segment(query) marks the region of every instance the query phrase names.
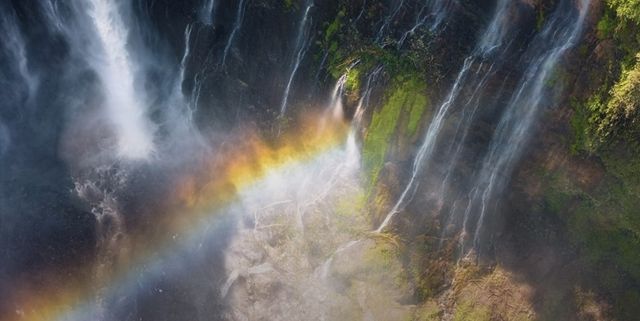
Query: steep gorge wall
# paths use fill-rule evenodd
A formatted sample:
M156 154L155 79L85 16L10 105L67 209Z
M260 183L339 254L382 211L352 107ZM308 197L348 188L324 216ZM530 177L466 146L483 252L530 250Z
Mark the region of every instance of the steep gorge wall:
M559 104L548 106L535 128L537 132L509 184L500 213L491 224L496 246L480 258L489 269L455 268L459 253L454 242L442 241L443 218L423 210L435 207L433 203L418 202L406 208L399 219L396 232L406 237L406 268L413 273L415 295L424 302L450 295L449 289L467 272L478 278L491 278L505 268L512 270L511 282L521 276L536 290L530 290L531 307L542 321L562 315L568 319L598 319L604 314L626 320L635 315L633 301L637 294L637 234L634 221L638 206L635 168L637 136L635 132L634 59L637 43L632 2L592 2L584 39L562 62L551 85L566 87ZM444 27L436 32L421 26L408 35L399 47L397 42L412 26L420 4L410 2L398 11L386 35L378 37L382 20L395 8L393 4L371 4L349 1L317 2L313 10L313 41L305 57L294 95L302 101L319 86L326 91L344 74L348 74L345 93L347 117L351 118L367 90L370 103L364 115L366 129L362 133L364 161L370 182L369 194L373 227L382 221L407 182L412 160L438 104L444 99L456 75L490 17L494 2L457 2L448 16ZM272 106L278 106L289 63L283 63L293 50L294 35L269 27L261 37L271 37L264 45L279 43L274 47L264 49L259 39L241 39L231 61L230 72L216 77L235 77L248 88L262 88L266 78L248 80L242 76L257 70L246 66L245 53L257 49L266 55L256 57L255 66L274 64L274 69L263 73L280 84L250 100L263 105L251 108L265 114L256 117L266 124L278 113ZM258 21L289 21L289 31L299 19L305 3L294 1L279 3L253 3L248 9L245 33L250 34L262 26ZM459 165L460 185L464 185L464 174L472 171L477 155L487 143L494 127L497 110L486 108L478 113L479 122L473 126L469 148ZM553 1L522 2L522 16L512 19L521 24L515 41L526 42L540 29L557 4ZM243 87L226 88L214 86L206 90L216 102L204 105L223 106L240 92L222 97ZM511 60L501 76L508 85L523 67ZM489 97L505 84L495 82L483 95ZM371 73L381 66L383 70L371 81ZM479 299L472 296L467 305L473 315L473 301ZM233 12L232 4L223 5L223 11ZM219 79L210 83L235 83ZM455 135L450 128L443 136ZM446 164L435 162L442 170Z
M592 1L583 40L562 59L545 86L565 89L556 103L545 107L534 127L535 132L504 191L499 208L488 223L489 244L476 254L466 256L459 243L466 236L457 233L443 213L456 207L428 193L439 185L450 167L455 165L448 192L457 197L465 193L488 145L508 97L500 92L514 92L518 77L527 69L518 57L544 27L560 1L538 1L519 1L504 18L512 25L510 43L523 47L508 51L496 73L484 56L472 65L476 75L492 74L477 93L465 87L459 97L477 97L479 107L454 165L446 153L435 153L429 168L417 176L419 183L411 202L397 213L381 237L398 242L403 288L409 289L402 302L418 308L414 320L634 320L638 314L640 279L638 210L640 206L640 172L638 144L638 64L640 14L636 2L616 0ZM305 109L320 109L334 84L344 75L345 118L364 123L357 136L363 152L367 201L353 200L355 204L366 203L372 230L381 226L411 178L412 165L429 126L463 66L489 24L498 1L443 1L447 6L441 22L437 14L420 16L428 2L412 1L315 1L301 47L297 44L298 35L308 3L304 0L270 1L219 1L209 19L203 19L202 1L163 1L134 1L141 31L147 23L163 37L143 32L145 45L164 54L165 61L145 63L146 85L163 94L170 85L156 63L186 67L181 90L193 103L199 128L220 132L238 125L259 127L266 137L275 137ZM15 164L16 173L5 181L18 186L8 194L35 223L43 217L30 207L47 206L58 194L49 195L41 204L28 205L23 171L29 169L28 163L58 158L56 143L60 128L42 128L30 123L22 128L26 135L35 133L41 139L6 161ZM69 249L70 261L93 249L76 241L91 239L93 222L86 209L69 200L65 218L43 220L63 237L49 246ZM54 71L72 65L65 37L42 26L43 17L28 8L35 3L14 1L18 16L31 23L32 42L42 41L51 50L54 63L36 54L31 61ZM193 318L194 305L186 293L182 303L158 295L141 305L162 306L152 318L175 310L188 311L184 318ZM469 117L461 106L454 106L453 117L445 122L440 137L448 138L460 136L456 123ZM66 174L56 175L46 172L38 178L46 183L71 186ZM44 254L6 267L7 275L48 258ZM216 314L224 307L213 290L206 299L217 303L201 314ZM289 114L280 115L288 80L292 79ZM179 292L190 287L189 276L164 285ZM63 107L55 104L40 117L55 117ZM449 139L437 142L433 149L447 151ZM87 71L85 77L90 91L96 75ZM242 25L237 25L239 6L245 4ZM33 246L44 245L48 239L25 240ZM303 51L298 71L293 73L296 56ZM56 160L53 165L65 174L65 166ZM3 111L12 120L19 116ZM42 79L46 85L56 80Z
M484 256L486 269L476 270L474 278L489 278L506 268L519 275L533 288L528 299L539 320L570 319L582 320L633 319L637 313L632 302L637 301L638 234L636 226L638 203L636 114L635 65L637 24L632 16L636 5L632 2L592 2L584 39L556 71L551 85L566 88L558 104L548 106L534 130L538 133L527 150L505 194L501 214L492 225L496 246ZM399 51L400 62L404 56L410 67L400 71L401 77L387 76L387 85L377 97L382 104L372 109L364 139L365 163L370 171L370 179L380 181L371 191L375 222L383 219L407 180L407 172L421 136L413 131L411 118L417 114L423 115L417 132L423 132L451 79L438 78L438 74L451 75L461 62L438 67L442 61L454 61L470 50L469 45L439 52L438 41L425 32ZM456 247L442 247L440 219L424 211L434 205L423 203L406 209L398 230L406 239L407 269L416 271L414 277L416 295L430 303L430 298L441 297L459 281L460 273L451 263L457 260ZM553 1L534 1L523 28L530 33L541 27L557 3ZM473 129L475 143L483 145L483 136L491 132L492 110L485 112L486 123ZM467 39L464 43L472 42L474 28L459 30L453 20L446 39ZM367 63L378 50L353 50L347 61L359 59ZM477 15L481 10L456 12L461 21L482 21L488 14ZM413 101L429 101L425 110L414 112ZM362 64L355 67L361 75L371 66ZM475 311L490 319L491 312ZM354 37L347 32L332 37ZM467 162L472 164L473 154L469 154ZM427 41L428 49L418 47ZM470 306L479 298L471 297ZM440 315L436 308L429 313ZM473 311L466 318L473 319Z

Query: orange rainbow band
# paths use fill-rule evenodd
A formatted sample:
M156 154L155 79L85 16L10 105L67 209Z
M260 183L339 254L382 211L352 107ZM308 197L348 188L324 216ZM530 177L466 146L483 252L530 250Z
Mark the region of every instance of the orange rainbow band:
M96 289L95 280L89 272L96 262L87 265L87 273L82 273L77 276L69 275L53 275L46 285L25 285L17 290L12 302L15 307L14 314L0 318L7 321L21 321L84 320L99 311L94 299L100 294L110 295L110 293L132 291L140 284L140 270L151 276L155 269L160 269L158 262L165 261L174 253L186 248L194 248L198 246L191 240L206 232L202 227L234 203L240 191L251 187L273 171L285 168L293 164L310 161L326 152L343 144L348 131L348 125L341 120L332 119L325 115L318 117L308 117L301 120L296 128L280 136L275 143L270 144L253 133L244 135L244 141L206 161L202 169L196 170L196 174L186 175L176 182L173 194L173 203L181 205L172 208L162 222L164 238L141 246L141 250L132 251L137 254L110 276ZM185 235L184 241L177 244L172 240L171 235ZM135 237L133 243L144 242L144 235Z

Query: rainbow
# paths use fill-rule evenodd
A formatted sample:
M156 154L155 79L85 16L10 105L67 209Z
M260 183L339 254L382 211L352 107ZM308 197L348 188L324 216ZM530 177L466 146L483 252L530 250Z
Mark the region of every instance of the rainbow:
M249 189L259 183L270 173L298 164L309 162L334 149L339 148L345 143L348 131L348 124L326 115L302 118L298 126L280 136L276 142L268 142L252 131L243 135L241 142L228 149L220 151L205 162L202 167L178 179L170 196L172 206L158 223L162 232L151 235L143 233L134 237L131 242L135 248L131 253L135 253L97 284L92 272L95 262L84 264L84 271L75 276L51 274L43 284L18 286L10 304L16 308L11 315L0 316L0 320L13 321L48 321L93 320L101 315L101 307L98 298L103 298L107 301L123 294L134 294L169 268L164 262L176 262L184 251L196 251L203 241L213 236L210 226L219 220L220 215L230 210L241 191Z

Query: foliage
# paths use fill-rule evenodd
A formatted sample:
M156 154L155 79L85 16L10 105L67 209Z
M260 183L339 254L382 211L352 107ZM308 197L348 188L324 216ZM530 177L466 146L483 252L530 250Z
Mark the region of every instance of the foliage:
M608 6L614 9L619 17L626 20L630 20L636 23L636 24L640 24L640 3L636 0L608 0L607 2Z
M619 82L614 85L610 92L611 98L607 103L603 118L598 129L600 135L609 135L620 129L627 131L627 133L621 133L621 135L629 134L633 138L637 138L640 133L640 52L637 56L638 61L633 69L623 73Z
M602 39L612 39L615 45L616 54L608 59L611 66L604 74L602 87L581 104L574 104L575 114L572 124L576 139L574 146L574 151L585 150L591 152L595 151L600 146L622 141L637 145L637 138L640 132L640 2L633 0L607 0L605 10L597 25L598 37Z
M442 313L439 308L436 302L429 301L417 309L413 317L412 321L437 321L442 319Z
M457 304L456 309L454 316L454 321L491 321L491 312L489 308L478 305L468 301L464 301Z
M586 191L576 188L577 184L565 175L556 173L549 179L549 189L544 196L549 209L564 215L573 240L582 248L590 261L598 266L611 266L617 273L616 277L606 274L599 279L603 287L611 289L616 288L621 276L640 285L640 218L637 213L640 203L640 108L640 3L634 0L606 0L607 7L597 26L598 36L602 39L608 38L614 40L617 55L609 58L612 66L607 72L600 88L582 103L574 102L574 114L571 123L575 139L571 150L575 153L585 151L600 158L605 168L606 176L596 191ZM619 64L617 57L624 57Z

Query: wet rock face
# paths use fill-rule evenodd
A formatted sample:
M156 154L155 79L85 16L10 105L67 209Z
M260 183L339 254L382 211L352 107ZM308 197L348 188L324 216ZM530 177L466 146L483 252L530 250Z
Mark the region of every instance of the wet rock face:
M446 139L436 141L430 165L416 176L419 182L410 202L393 221L391 233L371 233L385 218L412 175L412 162L435 114L492 17L497 0L453 0L450 16L440 33L423 28L410 32L424 3L406 0L385 29L385 20L399 1L316 1L299 42L306 1L217 1L210 11L203 13L205 1L133 0L131 28L140 32L127 43L157 53L158 59L142 59L140 85L154 96L154 105L170 99L174 79L181 76L180 91L194 112L193 120L201 130L225 131L243 125L271 135L303 110L324 108L332 82L348 69L361 73L347 80L344 100L347 120L355 120L366 78L378 63L384 65L358 135L369 136L374 118L384 112L393 87L419 78L417 93L404 94L389 135L380 140L390 145L379 159L378 182L367 182L371 177L342 176L340 161L323 164L317 190L307 186L242 206L241 214L222 225L218 238L210 243L184 275L158 277L105 316L114 320L315 320L320 315L326 320L478 320L505 319L531 320L537 315L602 320L603 306L581 274L580 255L567 236L566 221L551 212L560 202L575 210L584 194L600 193L602 184L613 182L600 161L568 154L570 103L548 107L535 129L537 133L505 187L505 197L485 226L489 244L463 261L464 244L473 242L473 233L460 232L460 222L441 213L464 213L464 201L499 126L500 116L529 65L525 52L560 2L552 0L519 0L505 16L510 49L498 60L490 50L472 60L467 77L482 85L462 87L439 136L462 141L459 146ZM0 193L0 211L12 214L0 217L0 234L11 240L0 256L12 262L0 268L0 300L12 290L2 284L12 276L95 256L96 221L89 206L70 196L69 152L58 153L67 106L53 97L73 96L77 90L98 98L99 76L86 62L75 60L74 44L60 32L48 27L36 1L12 1L11 5L25 35L29 67L41 77L37 96L28 97L30 86L2 81L0 111L0 175ZM158 198L172 179L171 164L156 170L134 172L131 185L117 194L128 216L124 225L132 230L144 226L153 231ZM566 198L550 198L537 170L558 171L581 191ZM594 89L598 74L567 70L577 85ZM607 65L598 58L614 55L614 44L602 40L592 52L601 69ZM421 96L429 106L415 113L408 101ZM289 113L283 116L280 110L290 82ZM553 87L564 75L560 72L543 85ZM151 119L160 119L163 110L159 107L151 111ZM0 67L12 74L17 72L5 65L1 52ZM572 54L562 61L569 65L578 57ZM41 226L43 234L29 233L34 226ZM479 107L472 113L465 109L470 103ZM0 312L14 309L0 302ZM562 304L571 301L579 306L564 308ZM394 42L406 35L408 40L401 45ZM25 111L22 107L27 106L47 106ZM274 188L260 191L269 197ZM91 105L95 98L80 103ZM162 127L158 135L168 135Z
M186 71L183 91L188 96L197 95L200 126L210 126L206 119L220 118L230 125L241 119L253 118L265 130L278 114L285 90L296 56L296 40L306 3L302 1L294 1L291 6L284 1L246 1L242 21L226 54L225 65L221 65L229 40L238 20L238 1L217 1L209 25L202 20L203 1L188 1L177 3L166 1L147 2L139 1L136 5L136 14L144 17L160 36L152 36L149 43L163 43L176 63L181 60L185 47L185 28L191 25L190 45L190 55L186 60ZM359 15L357 41L373 42L386 16L393 8L393 3L380 3L374 6L365 2L316 1L310 11L309 28L305 36L307 43L291 89L291 103L306 105L314 102L308 99L319 91L324 92L329 85L323 60L327 50L323 41L328 26L341 11L345 16L339 31L345 33L350 26L348 21L355 21ZM450 63L462 59L465 52L470 50L479 27L490 17L493 1L466 1L452 4L451 18L444 33L440 35L434 53L440 57L447 57L449 63L443 65L442 74L447 75L454 73L457 63ZM398 38L415 24L415 15L422 7L420 2L406 1L397 14L388 31L394 38Z

